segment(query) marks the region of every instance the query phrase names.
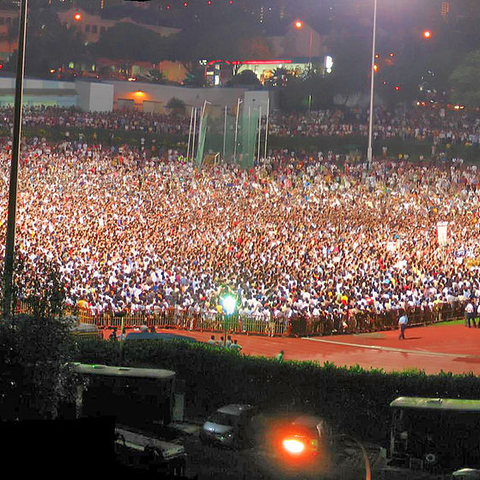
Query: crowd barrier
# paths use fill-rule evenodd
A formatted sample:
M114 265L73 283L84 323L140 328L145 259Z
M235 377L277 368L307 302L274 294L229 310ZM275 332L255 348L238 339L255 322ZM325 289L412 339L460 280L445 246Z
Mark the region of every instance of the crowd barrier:
M144 325L150 328L172 328L196 331L221 332L235 334L249 334L275 336L324 336L342 333L365 333L398 328L399 310L393 310L377 313L352 309L345 313L335 313L318 316L295 316L288 318L283 317L266 319L262 316L229 315L217 314L195 314L188 311L172 308L157 313L131 312L92 314L88 308L78 308L78 318L81 323L92 324L102 329L107 328L128 329L140 327ZM409 320L409 326L426 325L438 322L463 318L465 303L461 302L437 304L432 310L418 307L407 309L407 313Z

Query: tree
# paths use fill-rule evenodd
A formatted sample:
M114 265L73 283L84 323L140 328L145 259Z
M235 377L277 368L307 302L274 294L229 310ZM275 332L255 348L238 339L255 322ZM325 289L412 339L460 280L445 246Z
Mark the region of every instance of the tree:
M161 84L166 84L166 80L162 72L157 69L153 68L149 69L148 73L147 73L143 75L137 75L137 79L141 81L152 82L152 83Z
M268 79L267 84L268 86L277 88L284 87L290 82L290 80L294 78L290 71L283 67L281 68L276 68L273 72L272 77Z
M451 97L453 101L471 107L480 107L480 50L476 50L476 51L469 53L457 68L453 72L450 76L450 81L452 89Z
M184 102L182 100L175 97L173 97L167 102L166 107L171 111L169 112L173 115L180 116L184 116L186 111L186 106Z
M256 75L252 70L243 70L242 72L234 76L227 82L227 86L256 86L260 88L261 84Z
M371 45L366 41L359 41L355 37L340 35L336 40L333 36L331 48L332 54L334 61L332 76L335 86L335 93L343 94L345 97L345 102L348 101L349 95L367 91L369 83L369 74L371 61L370 54Z
M272 57L273 55L271 46L265 38L258 36L251 37L244 37L239 39L238 49L239 53L238 59L267 59Z
M122 61L126 63L131 63L134 61L147 61L153 63L158 63L162 60L168 58L169 40L146 28L130 23L120 23L102 33L98 42L90 48L97 58L105 58Z
M314 71L310 71L303 77L291 77L285 87L280 91L279 102L280 109L287 112L292 111L296 111L317 110L331 107L333 104L333 84L330 77L323 77Z
M259 26L252 22L250 18L241 15L233 18L229 17L220 22L215 23L214 28L206 29L206 23L193 21L179 33L171 37L174 47L171 60L181 61L189 73L196 69L200 60L244 60L252 56L270 56L270 48L267 42L263 39Z
M8 44L8 54L11 55L12 53L12 46L16 41L18 38L18 20L13 22L7 27L7 29L6 33L2 34L0 37L0 41L6 41Z
M43 77L49 76L49 71L61 67L66 67L71 63L77 63L86 57L87 53L82 36L77 29L68 27L60 22L57 15L49 8L31 9L29 17L29 24L27 32L26 57L26 74ZM18 51L10 57L7 68L11 70L15 69ZM11 27L11 31L18 35L18 20Z
M22 315L14 315L10 318L3 318L0 322L0 419L7 420L38 418L49 419L57 416L60 403L67 399L71 400L73 375L69 366L73 351L70 332L71 322L60 315L63 306L64 292L59 275L55 267L46 259L38 265L41 270L30 271L26 268L22 258L18 257L15 263L14 287L13 294L15 301L21 301L30 313Z

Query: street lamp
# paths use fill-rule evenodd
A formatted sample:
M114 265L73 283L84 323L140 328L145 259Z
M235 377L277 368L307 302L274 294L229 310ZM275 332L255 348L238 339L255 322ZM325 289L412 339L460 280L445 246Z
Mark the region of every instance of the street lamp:
M312 52L313 34L313 30L310 26L309 45L309 69L312 69ZM302 21L298 20L294 22L294 25L297 30L303 29L304 25Z
M374 99L375 70L375 64L376 36L377 12L377 0L374 0L373 26L372 45L372 57L370 73L371 73L370 98L370 104L369 125L368 136L367 159L367 166L370 171L372 161L373 151L372 145L373 133L373 121Z
M221 298L220 303L226 315L232 315L235 311L237 302L236 298L232 295L228 294Z
M224 347L226 344L226 339L228 331L227 324L227 319L231 318L235 311L237 306L237 298L233 295L229 293L223 296L220 300L220 304L222 307L224 314Z

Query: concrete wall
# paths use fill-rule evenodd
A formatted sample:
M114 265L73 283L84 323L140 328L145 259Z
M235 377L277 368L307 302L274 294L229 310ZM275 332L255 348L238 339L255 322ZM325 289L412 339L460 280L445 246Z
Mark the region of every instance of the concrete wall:
M188 109L192 107L202 107L205 101L210 102L213 109L224 108L225 104L230 108L237 104L238 97L242 99L246 90L243 88L191 88L136 82L119 82L115 81L111 82L114 87L114 108L117 108L122 102L118 100L134 100L137 109L143 109L143 102L151 102L160 103L164 106L174 97L183 101Z
M80 109L87 111L97 111L99 112L112 111L113 109L114 89L113 85L101 83L76 81L75 83L75 87L78 94L78 100L77 104Z
M75 106L77 103L77 94L75 88L75 84L72 82L32 79L25 79L24 84L24 104L30 106L40 105L51 106L53 105L65 107ZM11 77L4 77L0 79L0 106L14 105L15 82L15 78Z
M24 82L24 89L26 90L41 89L45 90L46 95L50 91L61 90L74 90L75 87L73 82L61 81L50 80L32 79L26 78ZM9 89L14 90L16 82L14 77L2 77L0 80L0 90Z
M165 107L172 98L178 98L185 103L188 115L192 107L202 107L205 101L210 103L209 108L212 115L223 115L224 107L235 108L239 99L245 102L243 106L255 109L262 108L262 114L265 114L269 92L265 90L257 91L249 91L244 88L190 88L135 82L109 82L101 83L78 80L74 82L30 79L26 79L24 85L24 104L29 105L77 106L86 111L110 111L123 108L127 105L132 108L144 111L159 113L166 111ZM14 100L15 78L0 78L0 106L13 105ZM272 102L270 109L274 108Z
M262 117L266 116L267 107L271 107L268 100L269 98L269 91L245 91L244 102L245 102L244 107L245 109L251 108L253 112L253 110L260 110L261 108Z

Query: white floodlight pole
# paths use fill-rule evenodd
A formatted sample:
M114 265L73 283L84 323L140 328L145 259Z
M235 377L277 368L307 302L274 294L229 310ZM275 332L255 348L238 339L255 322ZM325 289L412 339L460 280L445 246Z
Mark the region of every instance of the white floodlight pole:
M375 73L375 61L376 39L377 13L377 0L374 0L373 28L372 43L372 50L371 73L370 103L369 127L368 136L367 161L367 166L370 171L372 161L373 153L372 141L373 139L373 126L374 104L374 95Z
M259 110L259 114L258 131L258 136L257 155L257 161L259 164L260 160L260 156L261 140L261 133L262 113L262 109L260 106Z
M223 160L225 163L226 149L226 144L227 126L227 110L228 108L225 104L224 115L224 129L223 148Z
M236 157L237 152L238 132L239 117L240 105L243 102L239 99L241 98L238 98L237 103L236 119L235 132L235 136L234 155L234 162L236 163L237 159L237 155Z
M247 138L248 142L247 146L247 150L248 156L250 153L251 138L250 132L251 134L251 108L249 105L248 110L248 133ZM249 155L247 158L249 162Z
M194 110L193 130L192 133L193 136L192 141L192 159L196 158L195 157L195 143L196 137L197 117L197 107L195 107Z
M211 104L211 102L205 100L202 108L201 113L199 124L199 130L197 144L197 148L200 140L200 136L202 133L202 128L204 120L205 113L206 107L207 104ZM202 160L202 165L203 163L203 158ZM197 153L198 155L198 150Z
M192 107L191 112L189 130L188 142L187 153L187 158L189 161L190 157L190 152L191 142L193 123L193 117L194 107Z
M269 112L270 108L269 107L270 101L268 97L267 102L266 120L265 131L265 153L264 157L266 160L267 156L267 150L268 138L269 118Z

